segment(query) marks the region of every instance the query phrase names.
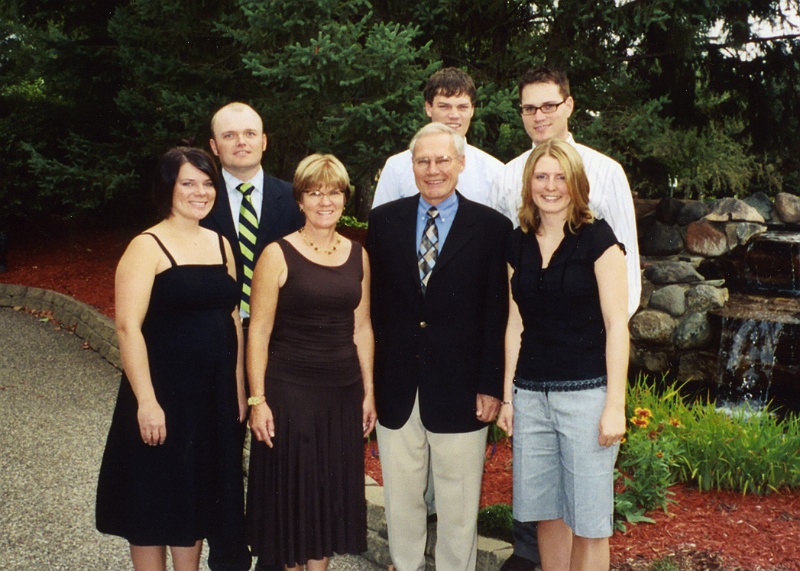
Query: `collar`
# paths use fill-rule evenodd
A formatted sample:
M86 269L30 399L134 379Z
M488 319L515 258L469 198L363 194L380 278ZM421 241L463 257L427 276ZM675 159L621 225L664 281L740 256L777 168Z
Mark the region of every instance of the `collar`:
M254 177L247 181L240 180L225 169L222 169L222 174L228 193L238 193L237 188L241 183L248 182L255 187L253 191L255 193L262 193L264 186L264 173L263 168L259 168L258 172Z
M439 217L444 221L449 220L450 217L454 216L459 204L458 192L453 192L453 194L438 204L436 207L439 213ZM418 216L423 217L427 216L427 211L432 205L427 201L420 194L418 208L417 210Z

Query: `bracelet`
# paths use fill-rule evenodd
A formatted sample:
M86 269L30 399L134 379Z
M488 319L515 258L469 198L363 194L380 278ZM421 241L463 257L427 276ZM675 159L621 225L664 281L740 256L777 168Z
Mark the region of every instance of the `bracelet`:
M250 406L255 406L262 403L263 402L265 402L265 396L261 395L263 396L252 396L247 399L247 404Z
M512 401L502 401L501 403L501 407L503 405L511 405L513 404Z

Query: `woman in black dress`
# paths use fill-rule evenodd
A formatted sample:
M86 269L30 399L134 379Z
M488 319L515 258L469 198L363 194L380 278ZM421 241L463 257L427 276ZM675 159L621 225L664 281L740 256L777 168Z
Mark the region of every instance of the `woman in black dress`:
M293 194L306 220L301 229L268 246L257 263L253 280L247 360L251 410L250 424L253 434L247 497L247 533L254 555L259 556L259 564L324 571L332 553L358 553L366 550L366 504L364 494L363 437L373 429L376 418L372 383L373 337L369 315L369 263L362 246L338 235L335 228L350 192L349 179L343 164L331 155L311 155L299 163L294 179Z
M116 273L116 326L124 373L99 476L97 500L97 528L102 532L121 536L129 541L134 568L138 571L163 571L166 567L166 546L170 546L175 571L197 571L203 539L235 540L243 535L243 485L238 430L246 415L241 336L234 260L229 243L215 232L202 228L198 222L210 212L216 197L218 174L212 158L200 149L178 148L168 151L160 160L154 194L162 221L133 239L121 258Z

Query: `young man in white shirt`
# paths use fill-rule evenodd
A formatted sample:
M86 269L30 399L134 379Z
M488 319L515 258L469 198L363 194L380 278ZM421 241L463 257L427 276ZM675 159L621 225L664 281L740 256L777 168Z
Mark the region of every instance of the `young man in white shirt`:
M465 71L450 67L435 72L429 79L424 90L425 112L432 121L446 124L465 138L474 112L477 94L475 85L471 77ZM467 143L465 155L465 168L458 178L457 189L464 197L489 206L492 183L503 167L503 163L485 152ZM417 194L418 189L415 183L411 160L411 152L407 150L390 157L381 172L376 188L372 208L396 199Z
M628 293L628 318L638 309L641 293L641 280L635 214L631 191L622 166L611 158L584 145L576 143L567 125L574 108L574 101L570 93L569 80L563 71L540 66L524 73L519 83L520 110L524 127L534 146L551 138L555 138L566 141L575 147L581 157L590 185L589 206L596 215L609 223L619 241L625 245L626 254ZM516 228L519 224L518 212L522 202L521 194L523 170L531 149L507 163L493 185L490 206L507 216ZM514 519L514 554L501 566L501 571L533 571L539 559L535 522L520 522Z

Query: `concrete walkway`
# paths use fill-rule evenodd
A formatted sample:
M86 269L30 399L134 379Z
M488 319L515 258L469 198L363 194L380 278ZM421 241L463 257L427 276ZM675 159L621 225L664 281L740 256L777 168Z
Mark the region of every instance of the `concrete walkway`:
M95 351L82 349L83 340L31 315L8 308L0 308L0 571L112 571L132 569L126 542L121 538L102 535L94 528L94 508L96 479L120 379L120 372ZM330 570L376 571L379 567L359 557L333 557ZM205 549L201 569L206 571Z

